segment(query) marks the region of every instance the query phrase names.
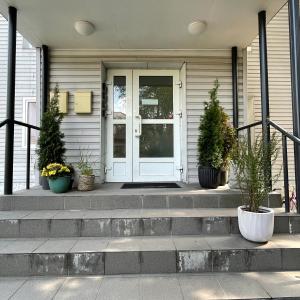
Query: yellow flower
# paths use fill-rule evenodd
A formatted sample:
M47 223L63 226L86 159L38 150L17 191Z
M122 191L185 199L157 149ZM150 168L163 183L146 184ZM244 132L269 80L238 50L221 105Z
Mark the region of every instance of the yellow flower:
M41 176L46 177L48 176L48 173L46 168L43 168L42 173L41 171Z
M69 173L70 171L68 167L66 166L62 166L60 170L58 171L63 172Z
M55 176L56 174L56 170L52 170L50 171L49 172L50 177L51 176Z
M63 166L61 164L57 163L51 163L47 165L47 169L49 170L54 169L59 169Z

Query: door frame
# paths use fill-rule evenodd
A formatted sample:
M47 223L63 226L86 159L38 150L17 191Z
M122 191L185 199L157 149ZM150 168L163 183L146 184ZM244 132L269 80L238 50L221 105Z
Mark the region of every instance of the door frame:
M157 69L117 69L113 68L111 69L107 69L107 79L106 83L108 88L108 99L114 99L113 98L113 76L126 76L126 95L127 99L126 104L126 111L127 119L122 122L119 121L115 122L113 118L113 107L111 107L112 101L108 100L107 117L105 121L106 125L106 137L105 180L107 182L138 182L134 180L134 172L133 153L133 140L135 137L133 125L135 113L134 108L134 102L138 102L138 88L134 86L134 80L137 78L134 74L153 76L173 76L173 98L175 101L173 102L174 128L174 158L169 158L170 161L174 161L174 173L177 169L177 176L163 178L159 181L178 181L185 180L182 175L182 164L184 160L182 154L187 151L183 149L186 145L182 142L185 126L183 122L185 115L185 111L182 110L186 105L182 103L186 100L182 98L182 86L181 69L167 69L163 70ZM113 124L117 123L120 124L126 124L126 158L113 158L113 160L126 163L126 168L132 173L125 176L109 176L110 167L113 162L111 158L113 157ZM140 178L139 181L156 181L149 178ZM112 122L107 122L110 117ZM167 162L168 158L162 158ZM135 98L132 94L137 93Z
M141 182L148 181L155 182L159 176L161 181L180 181L181 179L180 169L181 155L180 143L180 102L179 87L177 84L179 80L179 70L171 70L135 69L132 78L133 83L132 96L133 102L132 106L133 110L133 130L135 130L137 126L137 117L139 114L139 76L172 76L173 80L173 119L142 119L141 126L144 124L173 124L173 158L139 158L139 140L134 133L132 139L133 150L132 159L133 157L132 166L133 164L132 174L133 182ZM150 164L152 163L173 164L173 176L160 174L146 175L141 175L141 164Z
M107 182L132 182L132 115L132 70L124 69L109 69L107 72L108 102L107 104L106 121L106 166L105 170ZM113 91L114 84L113 82L114 76L126 76L126 119L121 119L121 120L113 118L113 103L114 89ZM113 124L126 124L126 158L113 158ZM114 166L115 163L124 164L126 173L123 175L117 176L113 174Z

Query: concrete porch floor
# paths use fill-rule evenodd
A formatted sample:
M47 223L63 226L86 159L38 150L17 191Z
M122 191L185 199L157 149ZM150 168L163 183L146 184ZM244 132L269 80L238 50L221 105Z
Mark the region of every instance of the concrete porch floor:
M0 300L15 299L25 300L40 299L72 299L83 300L87 299L104 300L197 300L224 299L299 299L300 295L300 272L273 272L257 273L254 272L250 273L221 274L185 275L178 274L174 275L137 275L118 276L68 277L51 277L17 278L0 278Z
M84 191L86 192L78 191L76 188L71 191L67 193L63 194L63 196L77 196L88 195L92 196L103 195L123 195L121 194L130 195L158 195L165 194L180 195L184 194L187 195L210 194L227 194L229 193L240 194L240 191L236 189L230 189L228 185L218 187L217 189L210 189L210 190L201 188L198 184L187 184L180 182L176 183L182 188L143 188L121 189L123 183L110 183L96 184L94 191ZM44 196L55 195L51 191L47 190L42 190L41 186L36 186L28 190L21 190L14 193L15 195L34 196Z
M44 190L39 186L26 190L19 191L10 196L0 196L0 210L32 210L41 209L45 210L52 209L115 209L168 208L178 208L183 209L194 208L234 208L244 204L243 196L239 190L231 189L227 186L217 188L211 190L203 189L197 184L190 184L178 183L182 188L154 188L132 189L121 189L122 183L106 183L101 185L97 185L93 191L82 192L75 189L69 192L62 194L56 194L48 190ZM275 192L270 194L269 198L262 205L272 207L282 207L281 195Z

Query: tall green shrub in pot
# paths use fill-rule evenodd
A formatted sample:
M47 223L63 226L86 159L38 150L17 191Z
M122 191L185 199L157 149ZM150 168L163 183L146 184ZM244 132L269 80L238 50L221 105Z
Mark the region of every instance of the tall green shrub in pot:
M40 131L40 135L38 141L37 156L38 154L38 167L41 172L44 168L51 163L57 163L61 164L64 162L65 144L63 140L64 136L60 129L61 123L63 119L63 114L59 112L58 102L59 94L59 90L58 85L56 85L53 92L53 96L50 100L48 105L47 110L42 117ZM44 189L49 189L48 183L47 179L42 177L42 185Z
M198 176L200 185L205 188L215 188L220 185L221 174L221 170L226 170L228 167L233 145L235 141L235 134L233 129L230 125L228 116L220 105L218 98L219 83L217 79L214 84L214 88L209 93L211 101L205 102L204 113L200 121L198 143Z

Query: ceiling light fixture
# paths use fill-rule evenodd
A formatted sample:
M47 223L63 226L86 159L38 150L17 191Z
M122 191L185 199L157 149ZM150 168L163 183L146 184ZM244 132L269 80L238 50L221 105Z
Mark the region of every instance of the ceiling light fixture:
M80 20L80 21L75 22L74 27L78 34L85 36L87 36L93 33L95 29L94 25L91 23L87 21Z
M207 26L207 23L204 21L195 21L191 23L188 26L188 30L191 35L198 35L204 32Z

